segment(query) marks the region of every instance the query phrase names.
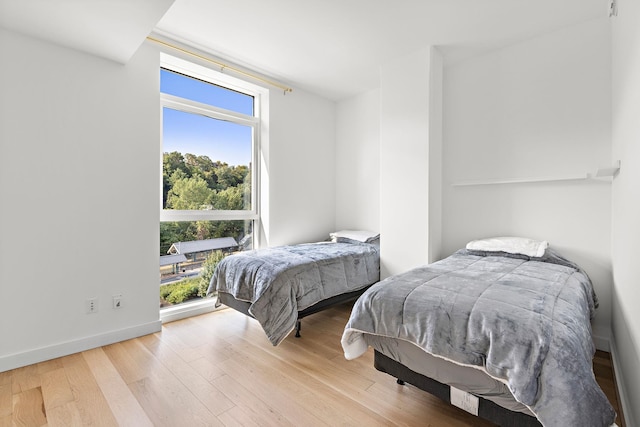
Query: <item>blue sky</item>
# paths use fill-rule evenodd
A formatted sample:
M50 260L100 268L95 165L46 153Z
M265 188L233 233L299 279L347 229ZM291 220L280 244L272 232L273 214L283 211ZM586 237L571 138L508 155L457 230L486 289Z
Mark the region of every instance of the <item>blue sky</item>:
M185 154L206 155L213 161L219 160L232 165L249 165L251 161L252 147L251 128L249 127L167 108L163 108L163 152L177 151ZM170 94L194 100L203 103L251 115L253 114L253 97L161 69L161 92Z

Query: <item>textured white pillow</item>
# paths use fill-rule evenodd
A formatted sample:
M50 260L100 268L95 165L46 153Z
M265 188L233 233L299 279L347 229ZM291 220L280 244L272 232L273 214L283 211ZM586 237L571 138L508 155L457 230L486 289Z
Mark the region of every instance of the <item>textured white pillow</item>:
M333 242L340 238L345 238L362 242L366 242L375 238L379 236L379 233L374 232L365 230L340 230L329 234Z
M465 247L470 250L494 252L505 252L515 254L520 254L532 257L542 257L548 247L548 241L539 241L527 238L517 237L497 237L491 238L471 241Z

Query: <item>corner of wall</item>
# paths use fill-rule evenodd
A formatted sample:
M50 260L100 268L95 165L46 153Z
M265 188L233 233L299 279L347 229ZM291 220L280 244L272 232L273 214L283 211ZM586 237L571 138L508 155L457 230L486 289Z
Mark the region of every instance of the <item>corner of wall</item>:
M620 359L621 355L616 345L615 338L613 334L610 343L610 351L614 376L614 382L619 405L623 414L626 426L634 426L638 425L636 422L636 416L632 410L638 406L632 406L629 400L628 390L628 386L626 383L625 376L621 374L624 370L622 368L622 363Z

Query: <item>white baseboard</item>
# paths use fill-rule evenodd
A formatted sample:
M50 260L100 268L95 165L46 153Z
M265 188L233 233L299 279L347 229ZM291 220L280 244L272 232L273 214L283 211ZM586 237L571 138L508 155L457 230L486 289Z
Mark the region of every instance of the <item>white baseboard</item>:
M595 346L597 350L605 351L606 352L610 352L610 336L606 337L605 337L598 335L593 335L592 338Z
M6 371L83 351L102 346L157 332L161 330L162 324L160 320L152 322L88 337L23 352L6 355L0 357L0 372Z
M617 350L616 348L615 341L612 336L610 343L611 351L610 351L613 367L619 402L618 402L624 415L625 424L628 426L636 426L636 420L634 419L630 404L626 395L626 388L624 376L619 374L622 372Z

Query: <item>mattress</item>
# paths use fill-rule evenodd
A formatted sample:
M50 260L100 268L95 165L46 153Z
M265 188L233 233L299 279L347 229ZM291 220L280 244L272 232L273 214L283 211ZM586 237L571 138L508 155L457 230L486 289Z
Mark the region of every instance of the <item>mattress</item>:
M372 335L365 335L364 338L368 345L379 352L402 364L413 371L433 379L439 382L478 396L491 401L508 410L520 412L533 417L530 410L524 405L517 402L505 384L491 377L482 370L467 366L462 366L430 354L410 342L382 336Z

